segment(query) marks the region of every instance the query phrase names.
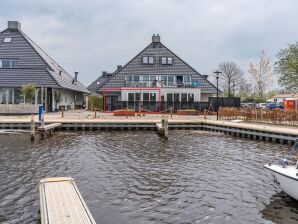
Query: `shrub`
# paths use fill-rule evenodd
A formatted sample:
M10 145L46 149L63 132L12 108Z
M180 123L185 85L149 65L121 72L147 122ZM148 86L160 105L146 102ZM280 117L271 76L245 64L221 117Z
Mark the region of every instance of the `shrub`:
M88 96L88 110L94 110L96 108L98 110L103 110L103 97L101 96Z
M24 96L25 102L23 103L32 103L35 95L36 87L34 84L26 84L28 85L23 85L20 90L22 94Z

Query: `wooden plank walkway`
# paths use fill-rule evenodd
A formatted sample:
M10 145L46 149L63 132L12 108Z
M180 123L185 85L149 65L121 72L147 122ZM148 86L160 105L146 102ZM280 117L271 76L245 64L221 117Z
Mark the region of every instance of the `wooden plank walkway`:
M94 224L96 223L91 214L78 189L73 179L69 177L55 177L53 178L48 178L41 180L39 185L40 201L41 220L41 224Z

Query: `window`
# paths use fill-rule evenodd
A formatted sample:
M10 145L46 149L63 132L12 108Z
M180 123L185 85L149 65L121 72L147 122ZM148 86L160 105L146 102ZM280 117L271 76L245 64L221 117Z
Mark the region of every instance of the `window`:
M145 64L148 64L148 57L146 56L144 56L142 61L144 65Z
M141 94L139 93L135 93L135 101L140 101L141 99Z
M150 93L150 101L156 101L156 93Z
M175 102L179 102L181 100L179 99L180 97L179 98L180 94L178 93L174 93L174 100Z
M174 76L168 76L168 81L167 79L168 83L168 86L174 86Z
M187 94L185 93L181 93L181 102L187 102Z
M149 64L154 64L154 57L150 56L152 57L149 57Z
M165 64L163 65L167 64L167 58L166 57L162 57L161 60L161 64Z
M134 93L128 93L128 101L134 101Z
M168 93L167 96L167 102L173 102L173 94L172 93Z
M161 64L166 65L172 65L173 63L173 58L171 57L161 57Z
M154 57L152 56L143 56L142 61L143 64L154 64Z
M18 60L14 59L0 59L0 68L13 68L17 66Z
M5 43L9 43L13 40L12 39L11 37L8 37L4 38L3 42Z
M133 77L133 81L135 82L139 82L140 80L140 76L136 75L134 76Z
M149 101L149 93L143 93L143 101Z
M194 102L194 94L190 93L189 95L188 93L188 102Z

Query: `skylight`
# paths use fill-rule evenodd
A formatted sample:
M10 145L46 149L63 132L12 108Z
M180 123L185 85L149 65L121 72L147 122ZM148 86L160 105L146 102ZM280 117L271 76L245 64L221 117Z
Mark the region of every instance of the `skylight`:
M5 43L9 43L13 40L12 39L11 37L8 37L4 38L3 42Z

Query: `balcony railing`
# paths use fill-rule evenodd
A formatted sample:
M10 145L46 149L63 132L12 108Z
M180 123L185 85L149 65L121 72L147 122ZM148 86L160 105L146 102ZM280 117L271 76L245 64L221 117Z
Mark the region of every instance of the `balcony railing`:
M129 87L144 88L183 88L197 88L198 86L196 82L171 82L153 81L125 81L125 87Z

